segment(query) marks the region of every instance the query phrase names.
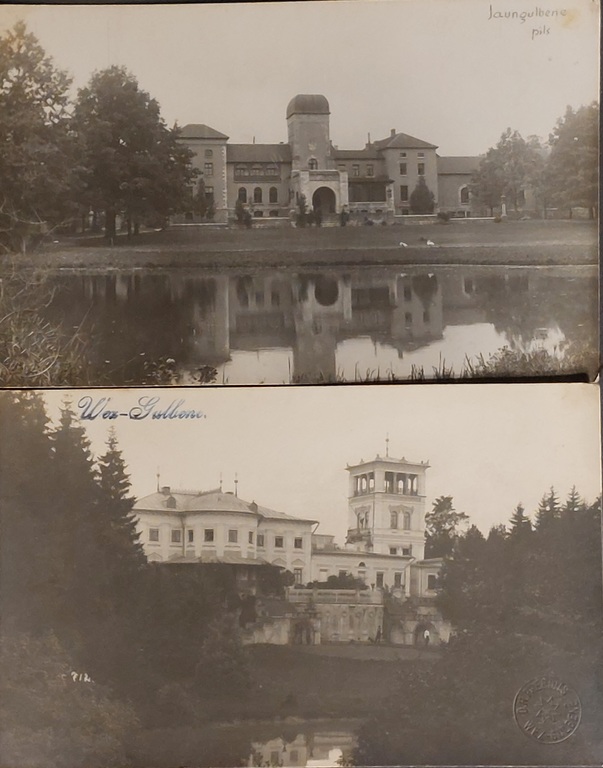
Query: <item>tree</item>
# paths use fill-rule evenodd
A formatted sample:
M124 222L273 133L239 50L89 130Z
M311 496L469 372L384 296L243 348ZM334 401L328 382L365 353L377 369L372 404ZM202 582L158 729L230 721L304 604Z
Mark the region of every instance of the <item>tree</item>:
M208 206L204 179L202 178L198 181L196 193L193 200L195 212L202 218L206 217Z
M186 208L190 193L189 186L196 174L190 163L192 152L178 142L179 130L167 128L161 116L158 102L140 88L135 77L122 67L113 66L93 75L88 86L79 91L74 114L74 125L83 146L83 178L85 185L85 198L94 208L105 211L105 235L112 239L116 233L116 215L121 212L126 218L129 234L143 221L161 221L175 211Z
M435 199L434 195L429 189L423 176L421 176L411 194L409 199L411 212L418 215L425 214L429 214L433 213L435 205Z
M132 511L135 499L129 496L130 483L122 453L119 449L115 430L111 427L107 441L107 452L98 459L99 484L101 493L101 513L106 523L107 549L115 566L119 569L119 574L115 574L118 582L127 579L133 571L138 570L146 561L136 528L136 518ZM110 585L111 589L119 584Z
M427 513L425 517L426 533L426 557L443 557L451 554L461 527L468 518L467 514L455 510L453 504L453 498L449 496L441 496L433 502L432 511Z
M594 102L575 111L568 105L564 117L559 119L549 138L551 150L546 169L546 181L550 199L557 205L568 209L570 218L574 207L588 208L590 218L597 216L598 204L598 138L599 106Z
M298 209L296 219L296 226L301 227L305 227L307 220L307 203L306 196L302 193L298 195L297 204Z
M495 207L500 205L503 194L508 204L517 212L522 204L526 190L531 189L538 193L541 182L542 170L544 166L544 152L537 137L532 136L525 140L518 131L507 128L494 148L490 148L481 160L477 171L474 175L471 186L471 191L480 202L489 209L492 216Z
M57 69L23 22L19 22L0 38L0 160L0 245L9 250L25 250L31 240L43 233L45 229L63 221L76 211L73 201L76 191L74 168L77 159L76 144L69 130L69 98L68 91L71 81L65 73Z
M547 494L544 494L539 503L538 509L536 513L535 526L537 530L542 530L555 520L559 518L560 510L558 498L552 486Z
M510 521L510 536L515 537L524 537L530 534L532 530L531 522L525 514L525 509L520 502L516 507Z

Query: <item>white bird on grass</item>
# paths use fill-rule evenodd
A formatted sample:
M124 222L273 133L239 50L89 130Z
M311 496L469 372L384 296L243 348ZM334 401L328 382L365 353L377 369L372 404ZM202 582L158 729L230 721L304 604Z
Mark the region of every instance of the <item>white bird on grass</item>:
M406 242L401 241L399 244L400 247L408 247Z
M435 246L435 243L431 240L428 239L426 242L426 245L429 246Z

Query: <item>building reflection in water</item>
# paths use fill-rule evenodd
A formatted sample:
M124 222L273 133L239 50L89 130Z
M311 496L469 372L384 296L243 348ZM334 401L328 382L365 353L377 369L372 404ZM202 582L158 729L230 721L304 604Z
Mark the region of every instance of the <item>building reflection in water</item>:
M232 384L406 378L419 367L428 375L443 361L459 371L466 357L492 354L504 346L527 351L538 347L559 355L568 341L579 341L596 356L597 276L593 269L576 274L564 268L522 269L450 267L430 270L408 267L332 269L315 272L265 272L222 274L176 272L73 276L56 278L60 288L51 311L68 326L78 327L82 320L90 339L90 351L101 382L136 383L144 380L144 362L170 357L192 378L199 367L210 366L217 370L217 383Z
M356 742L354 735L350 731L340 730L298 733L293 740L288 741L282 737L277 737L264 742L254 742L248 764L250 768L259 766L266 767L281 766L285 768L334 768L351 759Z

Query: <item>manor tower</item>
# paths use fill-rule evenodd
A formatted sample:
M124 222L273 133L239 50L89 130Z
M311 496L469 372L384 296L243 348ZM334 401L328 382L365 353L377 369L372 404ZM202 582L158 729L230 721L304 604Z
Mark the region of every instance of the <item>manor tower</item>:
M347 548L387 555L410 556L416 560L424 559L425 537L425 488L426 470L430 467L427 462L415 462L393 458L386 454L385 458L377 455L375 459L347 467L349 475L348 532L346 542Z

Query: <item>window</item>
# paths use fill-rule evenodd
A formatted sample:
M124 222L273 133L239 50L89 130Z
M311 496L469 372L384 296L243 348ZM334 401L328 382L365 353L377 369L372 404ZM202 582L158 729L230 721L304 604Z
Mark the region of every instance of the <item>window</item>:
M315 170L318 168L318 164L316 159L314 158L310 158L308 162L308 168L311 170Z
M382 588L384 584L384 572L377 572L376 575L376 585L378 588Z
M405 556L411 556L412 552L412 547L410 546L405 546L407 547L402 547L402 555Z
M213 200L214 194L214 189L212 186L209 186L205 187L205 196L206 200Z
M253 532L250 531L248 534L248 542L249 544L253 544Z
M298 537L294 539L294 548L298 549L302 549L303 547L303 539L300 537Z
M353 164L352 167L352 176L357 177L361 176L360 175L360 166L357 164Z
M389 547L389 554L392 555L396 555L397 553L397 548L395 547Z
M461 204L468 204L469 202L469 188L465 186L465 187L461 188L460 193L460 200Z
M407 157L407 153L405 151L401 151L400 154L400 158L405 158Z
M284 547L284 537L282 536L275 536L275 548L279 548L279 549Z
M346 172L347 170L347 169L346 165L342 164L339 164L338 166L338 170L341 172Z
M230 529L228 532L228 542L231 543L237 543L238 541L238 531L235 529Z
M264 305L264 292L262 291L256 291L255 294L255 303L257 307L263 307Z
M262 203L262 189L258 187L257 186L254 190L254 203Z
M408 202L409 197L408 190L408 186L406 185L401 185L400 188L400 198L401 202Z
M213 157L213 150L211 149L205 149L204 154L205 158L209 158Z
M400 588L402 585L402 574L398 572L397 571L394 575L394 587Z
M428 581L427 588L430 590L435 590L437 586L437 576L434 574L429 574L428 577Z
M425 157L425 153L423 152L418 152L417 155L418 158L423 158Z
M149 531L149 541L155 542L159 542L159 529L157 528L150 528Z
M374 167L372 164L368 164L367 167L367 177L373 177L374 175Z
M247 192L246 188L240 187L238 193L238 200L243 203L247 203Z
M263 548L264 546L264 534L258 534L257 537L257 546Z
M280 305L280 295L277 290L272 290L271 293L271 306L275 308L279 307Z
M214 529L205 529L204 532L204 541L207 542L214 542Z
M393 530L398 528L398 513L397 511L394 511L390 512L390 526Z
M429 323L430 321L430 314L429 310L424 310L423 315L423 319L424 323Z
M407 163L405 162L399 164L400 175L405 176L407 175Z
M294 568L294 583L300 586L303 582L303 569L301 568Z
M417 170L419 176L421 176L425 175L425 164L423 163L418 163Z
M412 290L411 286L404 286L404 300L407 301L411 301L412 299Z
M406 312L405 315L405 327L411 327L412 325L412 313L410 312Z
M182 533L181 529L173 529L171 532L171 542L174 543L181 543L182 539Z
M194 541L194 530L190 529L188 529L187 534L187 539L188 543L193 543Z
M411 524L411 514L408 512L404 512L403 517L403 529L406 530L410 530Z
M254 216L255 218L259 218L263 217L264 214L262 210L255 210L254 212Z
M269 202L272 203L277 203L278 201L278 191L276 187L270 187L269 192Z
M204 165L204 175L209 176L213 176L213 162L205 162Z
M279 215L279 211L274 209L269 211L269 216L272 217L278 217Z

